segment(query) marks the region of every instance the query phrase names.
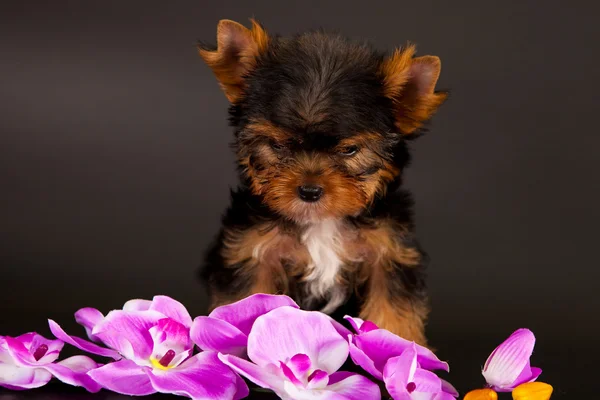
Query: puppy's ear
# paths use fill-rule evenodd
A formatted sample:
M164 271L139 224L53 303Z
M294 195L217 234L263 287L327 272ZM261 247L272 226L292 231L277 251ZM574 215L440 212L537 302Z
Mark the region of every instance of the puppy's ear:
M401 133L408 135L414 132L433 116L437 109L447 98L447 93L441 92L435 92L435 86L440 75L441 65L440 58L433 56L426 56L414 58L415 48L412 44L405 48L396 50L392 56L385 59L381 66L381 73L383 77L384 94L393 101L395 116L395 124Z
M220 20L217 29L217 50L210 50L199 45L199 54L213 71L228 100L233 104L243 96L245 75L254 68L258 56L267 49L269 39L268 35L256 21L252 20L252 29L247 28L236 22L229 20Z

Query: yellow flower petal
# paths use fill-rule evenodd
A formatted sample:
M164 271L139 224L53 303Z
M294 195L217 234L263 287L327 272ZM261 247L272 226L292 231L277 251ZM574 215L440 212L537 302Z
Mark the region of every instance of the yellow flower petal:
M520 385L513 390L512 394L513 400L549 400L553 391L553 387L551 385L541 382L531 382Z
M490 389L478 389L476 390L470 391L470 392L466 394L463 400L495 400L499 399L497 394L494 390Z

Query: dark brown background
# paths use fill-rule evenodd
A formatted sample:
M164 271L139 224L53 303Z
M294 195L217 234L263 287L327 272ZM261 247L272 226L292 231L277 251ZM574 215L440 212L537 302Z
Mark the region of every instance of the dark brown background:
M574 399L590 390L591 361L598 353L600 304L597 260L600 190L600 134L598 130L598 7L591 2L531 1L486 2L482 1L193 1L7 1L0 3L0 333L13 335L30 330L48 333L44 318L52 317L72 329L71 313L86 305L109 311L130 298L165 293L185 303L193 314L203 313L206 297L195 277L205 247L219 228L219 218L228 201L229 188L237 183L228 144L232 136L226 122L227 103L212 75L194 51L195 39L214 40L217 20L227 18L245 22L254 15L272 32L287 34L318 27L337 30L389 50L410 40L418 44L419 54L439 54L443 64L440 86L452 89L452 97L435 119L432 132L413 144L415 161L407 176L407 186L415 193L418 233L432 260L430 284L433 307L429 331L432 341L451 364L453 381L464 391L483 383L478 371L490 350L517 327L530 327L539 339L532 363L545 369L542 379L556 386L556 398Z

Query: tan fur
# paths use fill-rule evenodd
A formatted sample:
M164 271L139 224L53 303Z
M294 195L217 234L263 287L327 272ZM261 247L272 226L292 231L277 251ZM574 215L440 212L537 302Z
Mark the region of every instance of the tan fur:
M266 225L256 229L245 231L230 230L226 232L224 243L224 249L222 254L228 267L243 265L236 272L251 281L248 292L244 294L240 294L240 298L256 293L288 293L288 277L282 263L282 258L287 254L293 254L296 246L294 240L289 236L281 232L278 228Z
M409 45L405 48L396 50L393 55L383 62L380 70L384 81L384 94L391 99L396 110L396 126L403 134L410 134L422 126L424 122L430 119L439 107L447 98L447 93L435 92L435 87L441 71L441 60L435 56L425 56L414 58L415 45Z
M410 300L392 296L389 290L389 278L394 269L401 265L406 268L415 267L421 262L420 255L415 249L404 247L399 238L403 228L387 222L382 222L374 229L362 229L360 233L358 248L362 248L365 255L364 263L359 275L360 281L367 282L367 292L361 312L360 317L373 322L379 326L407 339L425 345L424 325L428 312L427 306L422 303L411 303Z
M220 20L217 29L217 51L210 51L200 48L199 54L214 73L228 100L233 104L242 97L244 89L244 75L254 67L258 56L268 48L269 39L268 34L256 21L252 20L252 26L251 30L236 22L229 20Z
M357 284L367 283L367 291L360 317L407 339L426 346L424 327L428 312L426 303L412 303L406 299L391 296L389 290L389 275L398 264L406 268L417 266L420 261L420 254L414 249L404 247L400 240L402 228L389 222L381 222L374 228L345 228L341 256L344 261L342 273L338 277L338 283L350 291L357 288L347 287L351 283L342 278L349 273L357 276ZM307 250L300 242L299 238L270 225L263 225L256 229L245 231L230 230L226 232L223 254L228 267L239 267L238 273L250 281L247 292L236 294L235 298L227 298L221 294L216 294L213 299L212 307L233 302L254 293L289 294L290 290L289 283L291 279L304 280L310 272L307 268L311 260Z
M429 311L426 305L419 303L412 303L406 299L398 299L394 302L391 301L389 296L385 296L385 275L381 274L375 274L369 286L369 294L362 308L360 315L361 319L372 321L379 327L390 331L408 340L413 341L423 346L427 346L427 342L424 331L425 327L425 322Z

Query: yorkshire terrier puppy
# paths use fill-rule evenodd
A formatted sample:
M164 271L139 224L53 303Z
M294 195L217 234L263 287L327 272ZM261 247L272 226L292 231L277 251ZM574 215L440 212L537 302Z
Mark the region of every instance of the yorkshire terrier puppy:
M409 157L406 141L415 137L446 98L446 93L434 90L440 71L440 59L433 56L414 57L415 48L408 45L387 56L364 44L353 43L337 35L313 32L286 38L270 35L254 20L250 29L232 21L222 20L217 26L217 47L199 45L200 55L213 72L230 103L230 121L235 133L234 148L239 165L241 185L232 195L232 203L223 220L223 229L214 248L209 253L203 275L209 285L213 307L235 301L254 293L288 294L305 309L318 309L331 314L345 304L356 304L360 317L410 340L426 345L424 330L428 309L424 272L424 255L414 238L410 196L399 189Z

